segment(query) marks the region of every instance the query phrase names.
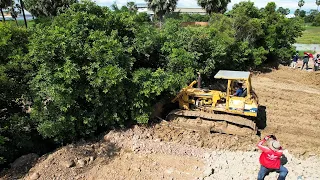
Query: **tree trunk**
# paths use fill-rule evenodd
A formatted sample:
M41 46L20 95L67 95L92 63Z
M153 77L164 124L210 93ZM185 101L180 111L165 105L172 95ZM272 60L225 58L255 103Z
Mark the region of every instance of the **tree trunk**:
M4 14L2 8L0 8L0 9L2 16L3 20L2 20L5 24L5 19Z
M14 18L17 26L19 26L16 18Z
M24 5L23 0L20 0L20 3L23 15L24 19L25 26L27 29L27 23L24 10Z
M162 26L163 16L161 16L159 17L160 23L160 29L162 29Z

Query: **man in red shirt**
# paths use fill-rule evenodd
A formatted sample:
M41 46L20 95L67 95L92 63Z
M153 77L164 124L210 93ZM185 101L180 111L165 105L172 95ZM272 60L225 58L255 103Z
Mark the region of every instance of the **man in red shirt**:
M280 159L283 153L282 147L281 147L279 142L277 141L275 136L271 135L269 135L259 142L257 146L262 152L259 159L261 166L258 176L258 180L263 180L267 173L274 171L279 172L278 180L285 180L286 177L288 173L288 171L282 164L281 166L281 161ZM270 139L271 138L272 139L269 143L269 147L263 146L264 143Z

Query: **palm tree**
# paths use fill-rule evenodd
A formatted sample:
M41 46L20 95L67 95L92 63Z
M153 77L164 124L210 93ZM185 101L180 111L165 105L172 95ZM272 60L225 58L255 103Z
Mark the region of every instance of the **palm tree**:
M138 10L137 5L133 2L128 2L127 5L129 11L132 12L136 12Z
M3 21L4 23L5 21L5 17L4 16L3 9L5 9L9 7L10 5L11 7L12 1L13 0L0 0L0 9Z
M25 14L24 9L24 4L23 0L20 0L20 6L23 14L25 26L27 29L27 23Z
M296 9L294 13L295 17L298 17L300 14L300 9Z
M319 12L320 0L316 0L317 9Z
M301 7L304 6L305 2L304 0L299 0L298 5L301 10Z
M162 25L163 17L164 15L175 10L177 3L178 0L144 0L147 2L148 8L152 10L155 14L155 16L159 18L160 22L160 29Z
M197 0L198 5L202 7L202 8L206 10L206 11L210 16L213 13L224 13L227 9L227 5L232 1L230 0Z
M10 13L12 17L15 21L17 26L18 26L18 24L17 19L16 19L21 12L21 9L19 4L15 4L17 5L12 5L9 10Z

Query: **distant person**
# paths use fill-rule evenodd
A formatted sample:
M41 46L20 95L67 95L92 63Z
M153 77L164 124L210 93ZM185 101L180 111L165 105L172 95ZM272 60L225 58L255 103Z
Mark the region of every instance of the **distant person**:
M303 64L301 68L301 71L303 69L306 64L306 70L308 70L308 69L309 55L307 54L305 54L303 58Z
M282 147L280 145L275 136L271 135L269 135L259 142L257 146L262 152L259 159L261 165L260 170L258 174L258 180L263 180L266 175L267 174L272 171L275 171L279 173L278 180L285 180L288 173L288 169L281 165L281 161L280 159L283 153ZM271 138L272 139L269 143L269 147L263 146L264 143L270 139Z
M242 95L244 91L242 85L243 87L242 83L238 83L237 85L237 89L235 93L232 95L237 96L241 96Z
M320 54L317 54L316 58L314 58L314 71L318 71L319 69L320 58Z
M299 58L299 55L297 54L293 57L291 65L292 68L296 68L297 62Z

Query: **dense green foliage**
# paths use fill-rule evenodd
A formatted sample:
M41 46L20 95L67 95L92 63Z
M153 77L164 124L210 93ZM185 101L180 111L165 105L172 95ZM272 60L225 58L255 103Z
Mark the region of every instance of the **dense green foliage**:
M66 143L84 137L89 137L113 127L125 126L129 123L148 123L153 109L153 105L164 98L172 97L183 87L196 78L196 72L202 72L204 84L210 83L214 74L220 69L241 70L248 70L264 66L271 63L289 62L294 49L291 45L302 32L302 23L300 19L288 19L281 13L277 11L275 3L269 3L264 9L259 9L251 2L243 2L234 6L232 10L226 15L213 13L209 16L193 16L187 15L167 16L164 26L160 29L149 22L148 16L144 13L136 13L134 6L126 7L112 11L105 7L100 7L91 2L86 1L82 3L76 3L48 23L40 23L28 31L12 26L0 26L0 46L1 66L0 73L4 91L1 101L1 110L10 108L12 102L19 107L17 112L11 112L6 115L1 115L1 126L0 143L2 148L1 155L15 148L6 139L14 139L10 142L17 142L19 138L32 139L39 139L39 134L46 139L61 143ZM203 18L210 19L209 26L201 27L182 27L181 22ZM24 112L29 101L31 105L31 114ZM29 143L22 143L24 147L35 146ZM10 132L20 132L16 138Z
M33 148L37 147L36 142L40 137L35 128L35 124L28 118L28 114L24 111L28 110L27 104L30 99L29 88L29 82L31 78L30 74L33 70L32 66L27 62L26 55L28 52L27 48L28 40L28 33L24 28L20 28L14 25L0 23L0 35L1 39L0 44L0 119L0 156L5 157L6 161L10 162L23 153L30 152Z

